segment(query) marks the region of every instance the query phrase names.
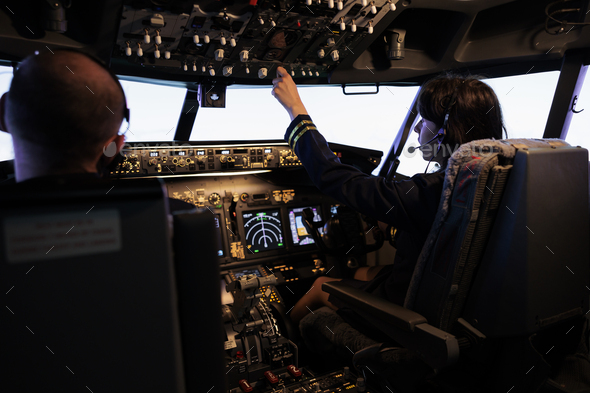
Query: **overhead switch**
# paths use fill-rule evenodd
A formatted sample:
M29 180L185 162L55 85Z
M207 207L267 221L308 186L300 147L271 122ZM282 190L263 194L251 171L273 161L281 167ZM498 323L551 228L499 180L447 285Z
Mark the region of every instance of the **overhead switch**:
M247 62L248 60L249 52L245 50L242 50L239 54L241 63L242 62Z

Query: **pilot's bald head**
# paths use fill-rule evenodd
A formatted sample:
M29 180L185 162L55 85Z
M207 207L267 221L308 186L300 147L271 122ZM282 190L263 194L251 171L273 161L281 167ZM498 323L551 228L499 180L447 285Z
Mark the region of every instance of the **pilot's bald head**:
M88 56L80 52L65 50L60 50L26 58L15 73L7 97L5 118L7 127L14 138L25 144L43 148L49 156L60 159L66 164L74 161L96 159L100 156L105 143L117 134L124 116L125 102L123 93L119 85L104 67Z

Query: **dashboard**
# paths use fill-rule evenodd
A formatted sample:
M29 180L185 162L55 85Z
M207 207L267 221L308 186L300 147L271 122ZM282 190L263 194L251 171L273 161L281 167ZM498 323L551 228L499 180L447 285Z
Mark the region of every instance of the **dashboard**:
M324 195L312 184L299 159L284 141L261 141L252 143L209 143L189 142L180 144L153 142L127 144L122 151L118 164L111 172L111 177L132 181L136 178L157 177L164 180L169 197L183 201L202 209L208 209L214 217L218 233L217 254L220 265L229 269L250 265L262 261L270 266L304 264L315 267L315 262L320 256L320 248L304 223L304 209L309 208L320 235L324 233L323 225L337 210L338 202ZM366 173L371 173L380 163L382 152L337 144L329 145L342 162L355 166ZM291 278L287 272L286 282L298 279L297 273Z

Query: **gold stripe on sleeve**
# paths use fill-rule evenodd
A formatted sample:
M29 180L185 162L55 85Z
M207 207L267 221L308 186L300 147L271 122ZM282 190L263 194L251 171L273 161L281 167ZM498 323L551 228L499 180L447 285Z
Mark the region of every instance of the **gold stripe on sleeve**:
M301 127L308 124L313 124L313 122L309 120L303 120L295 126L289 137L288 144L291 145L291 142L295 134L296 134L300 127Z
M294 152L295 150L296 144L299 139L309 130L316 130L317 132L317 128L314 126L309 126L302 130L294 139L292 148Z

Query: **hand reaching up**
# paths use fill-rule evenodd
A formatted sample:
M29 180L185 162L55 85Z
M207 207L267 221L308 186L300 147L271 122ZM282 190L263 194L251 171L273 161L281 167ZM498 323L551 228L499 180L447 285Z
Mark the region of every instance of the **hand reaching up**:
M280 102L290 115L291 120L301 114L307 114L306 108L304 106L298 93L296 85L287 71L282 67L277 67L277 77L272 81L274 86L272 92L273 96Z

